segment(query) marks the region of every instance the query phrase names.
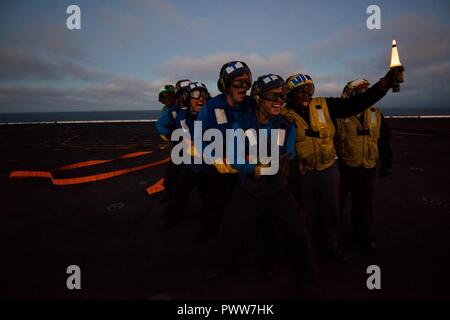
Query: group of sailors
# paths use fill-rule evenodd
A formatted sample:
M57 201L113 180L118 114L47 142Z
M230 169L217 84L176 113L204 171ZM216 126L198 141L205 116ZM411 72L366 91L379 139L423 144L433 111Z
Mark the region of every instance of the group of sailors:
M156 126L163 140L171 142L171 132L180 127L194 134L194 121L201 121L203 132L211 128L219 129L225 138L227 129L266 130L268 140L272 129L278 129L284 133L277 142L279 150L279 169L275 174L267 175L261 174L267 165L247 159L244 163L229 162L226 158L216 158L211 165L190 163L177 165L170 161L165 169L164 185L165 189L164 200L168 202L164 214L164 229L168 230L185 218L191 193L195 189L203 202L198 213L200 224L196 240L199 244L213 237L216 245L206 277L210 279L218 277L230 269L235 261L235 256L250 226L255 224L262 227L266 270L269 275L276 263L279 239L284 238L299 289L310 293L315 286L314 251L319 250L338 261L346 261L339 239L340 227L346 207L346 197L351 193L351 217L354 243L363 249L373 253L377 247L372 235L373 217L373 186L377 171L381 177L392 173L392 154L389 144L389 130L384 122L382 113L374 104L385 96L388 90L394 86L397 73L402 72L404 67L390 69L385 76L372 86L364 78L347 82L340 98L328 98L314 97L315 87L312 78L305 74L294 74L285 80L277 74L262 75L253 82L250 68L244 61L231 61L222 66L217 84L220 94L211 98L205 83L181 80L174 86L166 85L159 95L159 99L165 106Z

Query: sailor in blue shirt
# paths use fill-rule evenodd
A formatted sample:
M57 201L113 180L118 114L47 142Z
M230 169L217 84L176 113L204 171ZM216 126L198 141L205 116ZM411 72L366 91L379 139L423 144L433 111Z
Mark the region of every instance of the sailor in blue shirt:
M183 96L185 95L187 87L191 82L190 80L180 80L176 82L175 91L175 95L176 99L175 103L166 110L162 112L159 118L156 123L156 127L161 137L165 141L170 141L170 133L174 130L176 125L175 120L179 112L186 109L186 107L183 103Z
M159 133L161 138L166 142L170 142L170 137L172 132L176 127L175 119L180 112L186 109L185 98L187 87L191 82L190 80L178 80L175 86L175 92L176 102L167 111L163 111L156 123L156 128ZM165 190L161 199L163 201L168 201L173 194L173 190L175 182L179 174L180 166L176 165L171 161L166 166L164 176L164 184Z
M236 163L238 156L236 151L231 166L238 171L239 185L235 190L224 213L219 235L217 252L221 254L213 261L217 262L206 278L215 278L227 270L233 263L233 259L249 225L254 224L264 213L273 224L282 228L283 234L287 234L290 239L290 254L292 258L292 266L296 276L297 284L302 291L310 292L314 287L314 272L310 242L307 231L305 217L288 187L288 171L291 160L295 158L295 127L280 114L286 97L286 91L284 81L279 75L269 74L258 78L253 87L252 92L257 104L256 109L243 113L233 126L248 132L249 147L245 150L245 163L240 164ZM250 145L256 144L257 150L262 139L268 139L268 146L277 145L270 149L278 151L278 156L270 160L279 163L278 170L274 171L267 171L268 166L261 163L260 154L256 154L256 160L251 163L255 155L250 153ZM250 129L259 135L251 137ZM279 129L272 136L271 131L275 129ZM261 129L263 134L258 134Z
M181 169L174 186L174 191L164 215L165 218L164 229L169 229L185 217L187 210L187 206L190 194L195 188L202 199L204 197L206 184L206 174L203 169L205 165L199 164L194 164L193 156L200 156L194 152L191 152L191 163L183 163L180 165ZM187 88L184 103L188 108L179 112L175 120L177 129L188 131L190 133L190 137L194 137L194 123L197 119L197 115L204 106L209 97L208 89L203 83L197 82L191 82Z
M163 87L160 91L158 97L158 101L162 103L164 105L161 111L161 113L162 113L170 108L175 102L175 90L174 86L168 84Z
M218 83L218 89L222 93L211 99L201 111L198 116L198 120L202 122L202 128L203 132L211 128L220 129L224 141L223 150L226 150L225 141L226 134L226 129L231 129L234 123L240 116L244 112L252 108L252 100L246 93L251 87L252 79L252 75L250 70L246 63L241 61L231 61L223 65L220 71ZM223 163L223 159L216 159L215 164L207 167L207 183L205 199L205 207L208 214L202 221L203 225L200 232L197 236L198 242L202 242L208 239L218 231L220 220L220 215L227 204L238 180L236 175L230 172L230 167ZM207 145L203 143L203 149Z

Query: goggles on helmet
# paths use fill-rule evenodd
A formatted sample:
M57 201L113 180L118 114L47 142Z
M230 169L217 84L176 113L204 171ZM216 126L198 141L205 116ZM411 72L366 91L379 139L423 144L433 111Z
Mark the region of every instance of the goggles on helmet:
M206 91L204 90L195 90L190 93L190 98L195 99L199 99L201 96L203 99L207 99L208 97L208 95Z
M231 82L231 86L238 89L242 89L244 88L249 89L251 86L251 79L244 79L240 80L234 80Z
M267 100L275 102L280 100L284 102L286 99L286 92L284 91L282 92L266 92L261 94L261 98Z

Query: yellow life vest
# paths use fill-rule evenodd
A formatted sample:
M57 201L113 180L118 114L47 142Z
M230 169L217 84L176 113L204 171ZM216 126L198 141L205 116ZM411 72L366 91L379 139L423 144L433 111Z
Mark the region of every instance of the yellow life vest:
M313 98L309 105L310 125L299 115L293 110L283 109L282 113L285 117L296 125L296 149L297 157L306 160L306 169L313 170L321 171L328 168L334 164L336 157L336 153L333 142L335 131L334 125L330 117L325 98Z
M377 143L380 135L381 117L381 113L379 109L375 107L371 107L364 111L364 120L362 124L358 118L361 114L347 118L337 119L336 147L339 159L346 165L352 167L357 167L374 168L376 165L378 157L378 148Z

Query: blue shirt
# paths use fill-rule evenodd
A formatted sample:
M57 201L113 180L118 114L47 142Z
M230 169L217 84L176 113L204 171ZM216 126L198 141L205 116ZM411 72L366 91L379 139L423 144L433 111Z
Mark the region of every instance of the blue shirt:
M190 134L192 143L193 143L194 139L194 123L197 119L197 115L194 115L189 112L188 109L182 109L177 115L175 119L175 125L177 129L188 129L188 130ZM192 156L191 159L192 163L190 164L184 164L188 167L196 172L200 172L204 170L205 169L204 164L194 164L193 161L194 161Z
M225 137L226 129L232 128L234 122L238 120L240 116L243 112L253 108L252 102L251 98L247 96L243 103L239 105L231 107L228 104L225 94L219 94L206 103L199 113L197 119L202 122L202 128L203 132L210 128L216 128L220 130Z
M176 102L174 105L169 108L165 112L164 110L156 123L156 128L160 135L163 135L169 138L170 133L176 128L176 120L175 120L179 112L183 111L181 110L186 110L186 108L181 108Z
M212 128L215 128L221 130L224 145L223 146L224 153L226 150L226 129L231 129L233 125L240 117L244 113L254 108L253 100L249 97L247 95L245 99L241 104L231 107L229 106L225 94L220 94L208 101L198 114L197 120L202 122L202 136L205 131ZM203 145L203 149L208 145L204 141Z
M272 129L285 129L285 135L283 143L279 147L279 156L287 155L288 159L295 159L296 153L295 145L296 137L296 131L295 126L289 123L280 115L271 119L266 124L258 123L256 112L254 110L245 114L237 121L233 125L232 129L242 128L245 132L248 129L255 129L257 134L256 138L259 143L259 130L262 130L262 135L267 141L266 145L269 147L271 142L270 139L270 133ZM238 155L237 152L236 137L233 144L226 147L229 148L234 147L234 160L232 166L237 170L240 175L254 175L255 171L255 164L252 163L247 159L244 164L238 164L237 159Z

